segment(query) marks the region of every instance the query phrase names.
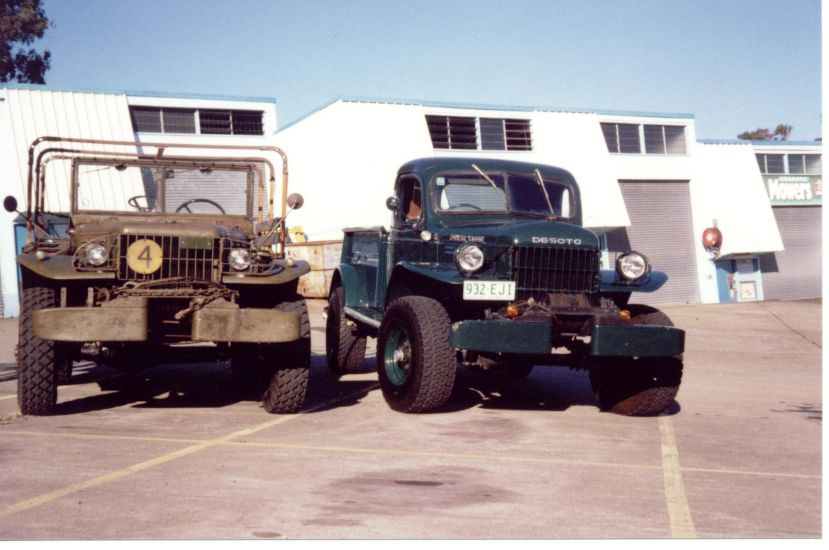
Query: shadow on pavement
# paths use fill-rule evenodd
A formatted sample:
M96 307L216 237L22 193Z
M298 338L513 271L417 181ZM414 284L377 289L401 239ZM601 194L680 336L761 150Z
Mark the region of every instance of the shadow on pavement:
M186 363L161 365L136 373L124 373L108 367L86 362L76 364L71 378L65 386L79 386L96 383L102 392L59 403L54 410L54 415L69 415L128 406L139 408L221 408L244 402L258 402L260 395L239 389L227 363ZM447 404L432 413L452 413L477 407L487 409L564 411L573 406L598 406L586 373L563 367L537 366L526 379L512 380L501 376L458 367L453 392ZM324 356L314 354L303 414L311 414L357 405L372 391L379 391L375 371L375 358L366 357L358 381L349 376L343 379L335 377L327 368ZM16 365L0 365L0 377L16 378ZM672 415L680 412L681 406L675 402L665 414Z
M63 386L80 386L86 384L97 384L102 392L59 403L53 411L53 415L70 415L125 406L140 408L222 408L242 402L258 402L262 392L254 393L239 388L233 377L228 363L216 362L212 363L193 363L163 364L135 373L126 373L104 366L88 363L80 363L75 365L71 379ZM376 388L376 382L371 380L361 381L339 381L329 373L323 357L313 356L308 391L302 413L313 413L357 404L370 391Z

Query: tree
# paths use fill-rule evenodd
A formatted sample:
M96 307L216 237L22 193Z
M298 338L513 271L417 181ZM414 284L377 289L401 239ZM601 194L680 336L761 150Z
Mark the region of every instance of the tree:
M47 49L42 54L29 47L37 39L41 39L51 22L46 16L39 0L0 0L0 82L16 81L22 83L45 84L44 76L50 65L50 53Z
M753 131L745 131L738 135L737 138L742 140L761 141L785 141L791 133L793 129L792 125L778 124L773 133L767 128L758 128Z

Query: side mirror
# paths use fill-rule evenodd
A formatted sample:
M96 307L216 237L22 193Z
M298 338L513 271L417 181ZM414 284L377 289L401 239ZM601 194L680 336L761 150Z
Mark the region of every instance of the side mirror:
M17 212L18 204L16 198L12 196L7 196L4 200L4 208L7 212L12 213Z
M287 197L287 205L293 210L297 210L301 208L304 204L304 199L302 195L298 193L293 193Z
M391 211L395 212L399 210L401 205L400 199L396 196L390 196L386 201L386 207Z

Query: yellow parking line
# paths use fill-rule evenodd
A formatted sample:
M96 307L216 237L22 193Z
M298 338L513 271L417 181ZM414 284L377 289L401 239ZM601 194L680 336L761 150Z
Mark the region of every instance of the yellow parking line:
M301 415L302 413L281 416L269 421L241 430L232 433L222 437L197 443L170 453L88 480L66 486L59 489L18 502L10 506L0 510L0 519L34 508L80 491L123 478L198 452L202 450L231 442L235 439L248 436L289 421ZM335 402L350 398L354 394L348 394L322 403L303 412L311 412L325 407ZM355 393L370 391L379 385L374 385Z
M5 396L0 396L0 400L5 400L16 399L17 397L17 395L7 395Z
M668 511L672 538L696 538L696 533L685 491L683 476L679 461L679 456L672 422L670 416L662 416L658 418L661 441L662 461L666 500Z
M180 458L191 455L200 451L229 441L239 437L247 436L288 421L299 416L295 414L280 417L253 427L238 431L217 439L209 440L136 464L127 467L89 480L66 486L51 492L18 502L0 511L0 519L47 503L68 495L131 475Z
M19 435L49 437L61 437L77 439L94 440L129 441L148 442L154 442L195 444L207 442L207 440L196 438L161 437L145 436L115 435L87 433L57 432L20 430L6 431L1 435Z
M280 449L289 450L368 454L466 459L470 460L535 463L568 466L586 466L590 467L665 470L662 464L652 465L600 462L590 462L539 457L458 453L447 453L431 451L418 451L364 447L327 446L300 444L242 441L233 440L219 443L221 445ZM198 444L206 440L184 438L118 435L14 430L5 432L1 435L12 436L16 435L25 436L59 437L96 440L161 442L167 443ZM813 480L822 480L822 475L801 474L782 472L754 471L691 467L680 467L680 472L689 472L713 474Z

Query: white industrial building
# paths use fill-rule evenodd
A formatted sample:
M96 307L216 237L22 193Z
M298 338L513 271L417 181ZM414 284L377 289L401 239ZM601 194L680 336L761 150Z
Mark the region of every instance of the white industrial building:
M655 268L668 272L670 280L661 291L642 299L665 303L711 303L778 298L820 297L820 143L776 143L759 145L741 141L698 141L693 115L685 114L555 110L549 108L446 104L418 101L338 99L279 131L275 139L290 155L294 188L302 191L311 207L294 215L292 225L300 224L310 241L332 242L342 238L341 227L388 225L390 215L383 205L392 188L397 168L407 160L437 155L509 158L557 165L572 172L581 186L585 225L604 235L606 266L610 266L618 253L632 248L649 256ZM805 177L814 188L808 201L770 200L767 189L785 189L798 184L789 178L790 158L802 163L796 182ZM702 232L711 226L721 230L724 242L716 255L702 245ZM773 158L773 166L760 172L759 160ZM764 279L770 287L764 293Z
M297 255L318 256L317 281L305 287L309 296L325 296L325 269L334 267L343 227L386 225L391 218L384 201L392 192L396 169L410 159L445 155L507 158L556 165L571 171L581 186L585 225L603 235L606 266L623 250L634 249L649 255L655 268L668 272L670 280L660 292L647 298L664 303L712 303L750 300L812 298L821 296L821 143L706 141L698 140L693 114L555 110L550 108L447 104L418 101L338 99L284 128L278 128L274 99L131 93L62 92L27 86L0 89L0 193L24 197L26 150L35 136L54 135L120 140L215 143L234 141L279 146L288 154L291 190L303 193L307 207L290 214L289 227L306 235L309 244L291 249ZM17 299L13 215L0 216L0 276L3 292L2 315L17 315ZM702 245L702 232L716 226L724 237L717 255Z

